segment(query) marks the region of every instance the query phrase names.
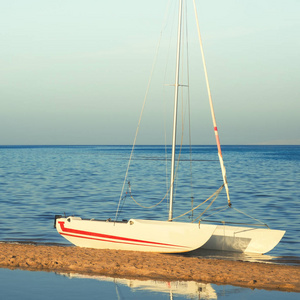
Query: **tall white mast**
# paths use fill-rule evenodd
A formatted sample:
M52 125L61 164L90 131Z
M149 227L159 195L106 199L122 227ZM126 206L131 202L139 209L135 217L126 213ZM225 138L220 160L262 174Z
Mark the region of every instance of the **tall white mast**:
M170 198L169 217L169 221L171 221L173 217L173 207L174 189L175 157L176 140L177 118L178 97L179 85L179 77L180 55L181 41L181 37L182 9L182 0L180 0L179 3L178 27L177 48L176 68L175 83L175 91L174 104L173 125L172 150L171 167L171 172L170 193Z

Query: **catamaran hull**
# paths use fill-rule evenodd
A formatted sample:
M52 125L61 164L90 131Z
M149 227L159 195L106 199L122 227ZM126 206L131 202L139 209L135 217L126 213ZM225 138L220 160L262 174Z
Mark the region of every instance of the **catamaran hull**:
M198 224L175 222L147 220L142 220L132 219L127 222L100 221L96 220L83 220L77 217L70 217L66 218L60 217L56 217L55 224L57 230L62 236L75 245L81 247L104 249L109 249L169 253L180 253L194 250L205 244L209 239L215 230L217 226L208 224Z
M285 231L280 230L264 229L260 228L240 227L231 226L225 225L219 225L213 234L210 238L201 248L205 249L227 251L264 254L272 250L280 241L285 233Z

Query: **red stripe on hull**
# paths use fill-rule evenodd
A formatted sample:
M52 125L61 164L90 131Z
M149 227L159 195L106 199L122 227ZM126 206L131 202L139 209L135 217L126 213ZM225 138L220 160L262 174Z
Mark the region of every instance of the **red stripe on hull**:
M165 248L176 248L176 246L169 246L151 245L135 243L125 242L109 240L95 238L89 237L87 237L76 235L64 233L59 233L64 236L68 236L78 238L94 240L98 241L114 243L123 244L131 245L142 246L148 247ZM177 247L181 248L185 246L177 246ZM185 248L187 248L186 246Z
M74 236L75 237L89 239L99 240L103 241L116 243L131 244L144 246L161 247L170 247L183 248L187 248L189 247L178 245L168 244L156 242L147 241L143 240L127 238L123 237L116 236L103 234L92 232L73 229L67 228L63 225L66 222L58 221L63 232L62 235ZM86 235L88 237L73 235L76 234ZM70 234L67 233L72 233ZM98 238L103 238L101 239Z

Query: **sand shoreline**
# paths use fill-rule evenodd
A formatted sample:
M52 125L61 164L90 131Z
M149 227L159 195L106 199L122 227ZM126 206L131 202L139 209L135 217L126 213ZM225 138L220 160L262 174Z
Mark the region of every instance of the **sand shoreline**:
M15 268L27 270L77 273L91 275L100 275L114 277L166 280L171 281L193 281L207 283L213 283L221 285L227 284L236 286L272 290L277 290L295 292L300 292L300 266L279 265L260 263L191 257L153 253L113 250L102 250L73 247L53 246L6 243L0 243L0 268Z

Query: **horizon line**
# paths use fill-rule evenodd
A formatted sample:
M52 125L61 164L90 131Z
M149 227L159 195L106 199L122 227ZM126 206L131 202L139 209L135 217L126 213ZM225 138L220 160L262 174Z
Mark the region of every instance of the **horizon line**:
M74 146L121 146L132 147L132 144L0 144L0 147L14 147L12 146L19 147L26 147L24 146L31 147L35 147L33 146L40 147L63 146L69 146L67 147ZM260 143L256 144L224 144L220 146L274 146L300 146L300 144L275 144ZM160 144L137 144L134 146L155 146L160 147L165 146L170 147L173 145L169 144L168 145ZM209 146L213 146L217 147L217 145L213 144L191 144L193 145L186 144L181 145L185 147L194 146L202 146L206 147ZM180 145L176 145L176 147L180 147Z

